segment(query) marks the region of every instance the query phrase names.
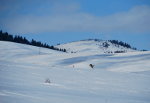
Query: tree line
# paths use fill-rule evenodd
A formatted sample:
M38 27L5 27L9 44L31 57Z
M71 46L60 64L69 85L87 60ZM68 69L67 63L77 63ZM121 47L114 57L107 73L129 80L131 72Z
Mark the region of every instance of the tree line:
M113 44L118 45L119 47L119 45L124 47L129 48L136 50L138 50L136 48L132 47L127 43L121 41L115 40L107 40ZM106 42L104 42L103 45L104 47L108 47L110 45ZM100 42L101 41L103 40L100 39L89 39L87 40L92 40Z
M128 44L121 41L115 40L107 40L113 44L119 45L127 48L131 48L135 50L137 49L133 47L132 47Z
M37 41L33 39L30 41L28 40L24 37L18 35L12 36L14 35L9 34L6 32L2 32L2 29L0 32L0 41L9 41L18 43L30 45L34 46L47 48L50 49L59 51L66 52L66 49L57 48L53 46L51 46L45 43L43 43L39 41Z

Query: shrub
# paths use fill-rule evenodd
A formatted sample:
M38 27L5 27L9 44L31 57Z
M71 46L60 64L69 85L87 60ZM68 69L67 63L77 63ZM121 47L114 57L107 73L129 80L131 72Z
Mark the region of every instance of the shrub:
M45 83L51 83L50 79L48 77L46 80L45 78Z
M94 65L93 64L89 64L90 67L93 68L94 68Z

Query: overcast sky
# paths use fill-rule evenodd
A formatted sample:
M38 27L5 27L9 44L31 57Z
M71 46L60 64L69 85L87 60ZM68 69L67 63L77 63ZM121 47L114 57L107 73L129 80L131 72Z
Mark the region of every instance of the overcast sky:
M0 0L0 27L3 31L7 31L8 33L21 35L25 36L30 39L30 38L34 38L41 41L46 42L53 45L59 43L63 43L78 40L91 38L108 39L117 39L122 40L129 43L134 46L140 49L146 49L150 50L150 0Z

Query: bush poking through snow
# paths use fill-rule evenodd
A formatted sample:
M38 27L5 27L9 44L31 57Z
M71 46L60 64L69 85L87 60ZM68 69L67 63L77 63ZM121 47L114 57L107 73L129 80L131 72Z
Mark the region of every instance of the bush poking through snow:
M93 64L89 64L90 67L93 68L94 68L94 65Z
M49 78L48 77L45 81L45 83L49 83L50 85L51 82Z

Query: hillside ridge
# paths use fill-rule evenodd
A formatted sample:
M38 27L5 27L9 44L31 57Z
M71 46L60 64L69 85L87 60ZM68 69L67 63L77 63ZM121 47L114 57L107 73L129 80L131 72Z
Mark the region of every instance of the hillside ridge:
M115 40L109 40L93 39L86 39L84 40L76 41L68 43L57 45L54 47L61 48L65 48L68 53L86 52L93 52L91 51L95 52L94 51L98 53L123 53L127 52L136 51L137 49L131 46L127 43L121 41Z

